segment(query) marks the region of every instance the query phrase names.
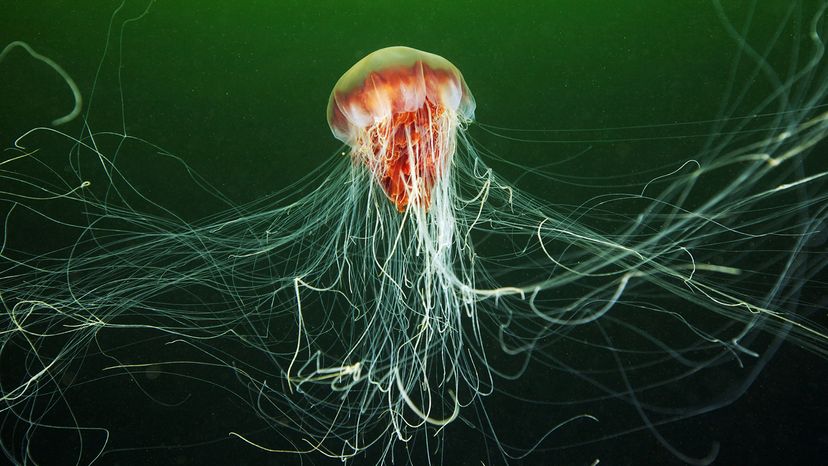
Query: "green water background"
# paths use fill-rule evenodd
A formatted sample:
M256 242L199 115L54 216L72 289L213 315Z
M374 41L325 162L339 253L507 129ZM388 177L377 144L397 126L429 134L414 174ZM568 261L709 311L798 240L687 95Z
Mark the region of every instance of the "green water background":
M146 139L181 157L236 202L252 201L296 180L339 151L340 145L328 131L324 110L331 87L346 69L370 51L390 45L406 45L443 55L461 69L477 101L477 119L484 123L512 128L567 130L590 128L595 130L546 134L554 143L524 143L497 138L473 126L471 135L494 152L525 167L539 166L586 151L576 162L555 167L560 177L583 176L579 186L551 183L530 176L518 179L521 187L554 203L578 204L593 195L621 189L610 186L616 174L644 183L650 176L636 175L653 167L674 167L703 148L709 126L648 126L718 118L737 46L727 34L711 2L683 0L506 2L494 1L438 2L336 2L332 1L156 2L142 20L122 26L123 20L144 11L147 2L128 2L114 20L107 54L92 95L92 87L107 41L110 18L120 2L90 1L6 2L2 6L0 45L19 38L60 63L76 80L85 96L90 125L97 131L120 131L123 110L127 133ZM772 464L771 458L806 458L827 446L825 427L808 425L805 419L826 417L825 401L813 404L822 381L796 365L772 366L738 407L699 419L686 429L690 436L723 441L722 464ZM0 66L0 142L5 147L24 130L47 123L71 109L70 95L59 79L47 68L17 51ZM577 459L602 458L602 464L653 464L676 461L645 434L600 444ZM192 219L214 212L217 205L208 199L180 195L176 180L152 166L138 167L155 199L167 199L173 209ZM765 45L787 3L783 0L762 2L748 36ZM738 115L772 87L758 80L749 84L736 75L735 89L751 88L749 101L729 110ZM735 0L723 8L741 25L753 2ZM491 160L491 164L508 179L517 180L525 170ZM71 134L80 134L79 121L61 128ZM784 59L784 45L772 53L770 59ZM548 458L533 458L525 464L544 464ZM674 428L670 438L675 441L684 428ZM808 364L799 352L791 361ZM644 129L610 129L648 124ZM281 464L278 457L267 457L270 464Z
M472 134L501 156L530 167L545 164L592 148L578 164L556 167L564 174L598 176L633 173L692 155L704 138L674 139L661 143L638 141L606 143L605 139L650 139L656 130L609 132L606 128L715 119L737 46L727 35L711 4L703 1L637 1L610 7L603 1L522 2L519 6L501 2L157 2L143 20L120 27L123 20L142 11L146 2L129 2L115 18L108 57L97 82L89 119L95 130L120 130L120 98L123 91L127 133L144 138L183 158L236 201L252 200L304 174L337 151L339 143L330 136L324 114L328 94L340 74L368 52L390 45L406 45L444 55L461 69L477 101L477 120L493 125L533 129L599 129L588 133L554 133L551 139L581 141L574 144L523 144L502 140L473 129ZM3 40L24 39L65 67L88 98L106 40L107 24L118 2L53 2L47 7L33 2L15 2L3 21ZM70 96L55 75L17 52L2 69L5 94L1 136L6 143L19 131L51 120L71 107ZM763 8L750 34L766 35L786 2L769 2L779 7ZM547 186L543 196L575 202L585 194ZM739 22L749 2L736 2L726 8ZM119 47L121 53L121 85L116 77ZM668 128L666 135L674 136L681 131Z

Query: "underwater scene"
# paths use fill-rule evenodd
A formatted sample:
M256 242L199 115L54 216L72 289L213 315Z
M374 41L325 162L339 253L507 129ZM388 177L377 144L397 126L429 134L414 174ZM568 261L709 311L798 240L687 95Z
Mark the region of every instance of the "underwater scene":
M828 141L827 0L531 1L527 2L209 1L12 2L0 11L0 463L16 465L736 465L819 464L828 448Z

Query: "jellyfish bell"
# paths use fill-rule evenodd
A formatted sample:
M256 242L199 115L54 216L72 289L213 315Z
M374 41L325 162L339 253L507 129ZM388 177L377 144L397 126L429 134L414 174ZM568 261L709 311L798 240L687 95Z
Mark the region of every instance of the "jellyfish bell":
M328 122L335 137L351 147L351 158L369 168L391 202L402 212L411 204L428 210L434 185L445 176L455 150L455 136L459 127L474 118L475 101L459 70L444 57L407 47L396 46L381 49L371 53L352 66L338 81L330 95L327 111Z

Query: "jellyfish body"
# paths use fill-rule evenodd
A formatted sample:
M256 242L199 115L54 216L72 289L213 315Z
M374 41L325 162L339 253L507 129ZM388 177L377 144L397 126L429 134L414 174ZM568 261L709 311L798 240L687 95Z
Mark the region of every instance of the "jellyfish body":
M327 111L328 122L334 135L351 147L351 155L356 162L365 164L371 171L389 199L401 212L412 203L428 210L431 193L437 179L445 173L444 166L449 163L455 150L454 135L459 125L473 119L475 102L459 70L447 60L439 56L407 47L396 46L377 50L356 63L337 82L330 96Z

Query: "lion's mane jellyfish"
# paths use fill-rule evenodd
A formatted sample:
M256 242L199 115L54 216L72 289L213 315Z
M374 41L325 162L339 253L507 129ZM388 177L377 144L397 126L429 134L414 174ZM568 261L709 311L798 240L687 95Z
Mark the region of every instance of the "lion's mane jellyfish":
M374 175L377 182L401 213L408 205L416 205L427 211L430 203L431 192L437 182L445 173L455 151L455 134L460 124L473 119L475 102L459 70L444 57L407 47L398 46L380 49L361 59L339 79L330 96L327 112L329 125L337 138L351 147L351 155L356 162L366 165Z
M443 57L406 47L388 47L369 54L341 76L330 95L326 118L335 137L349 146L349 157L318 154L319 166L302 179L254 202L238 205L194 172L183 159L128 131L121 98L122 127L112 132L86 109L81 130L74 136L52 128L32 128L0 157L0 363L9 368L0 381L0 454L15 464L40 464L41 451L77 452L73 464L136 463L115 456L180 449L205 455L197 464L239 464L239 444L288 454L329 457L361 464L495 464L530 461L593 465L608 438L640 450L638 431L647 431L680 461L704 465L716 459L715 442L678 449L662 427L728 405L745 393L783 342L790 341L820 356L828 356L828 331L812 316L824 314L825 229L828 224L828 173L817 157L828 136L824 19L828 1L822 0L808 23L794 8L768 43L753 43L723 18L737 45L719 111L712 120L600 129L620 136L577 139L582 152L539 143L560 141L555 130L508 129L473 121L476 103L459 70ZM557 176L558 165L579 171L610 160L590 153L592 145L643 140L687 140L689 150L669 148L670 160L608 177ZM222 206L201 219L175 214L179 190L220 200ZM524 143L544 156L544 165L532 167L486 145L483 132L502 141ZM568 202L551 191L541 197L517 185L523 174L559 190L589 181L589 194ZM75 96L75 110L53 123L64 124L79 114L78 88L55 63L16 41L0 54L19 47L63 76ZM506 180L488 161L519 167L521 174ZM160 195L150 188L174 178L175 196ZM296 155L287 150L273 154L286 162ZM772 61L792 50L791 62Z

